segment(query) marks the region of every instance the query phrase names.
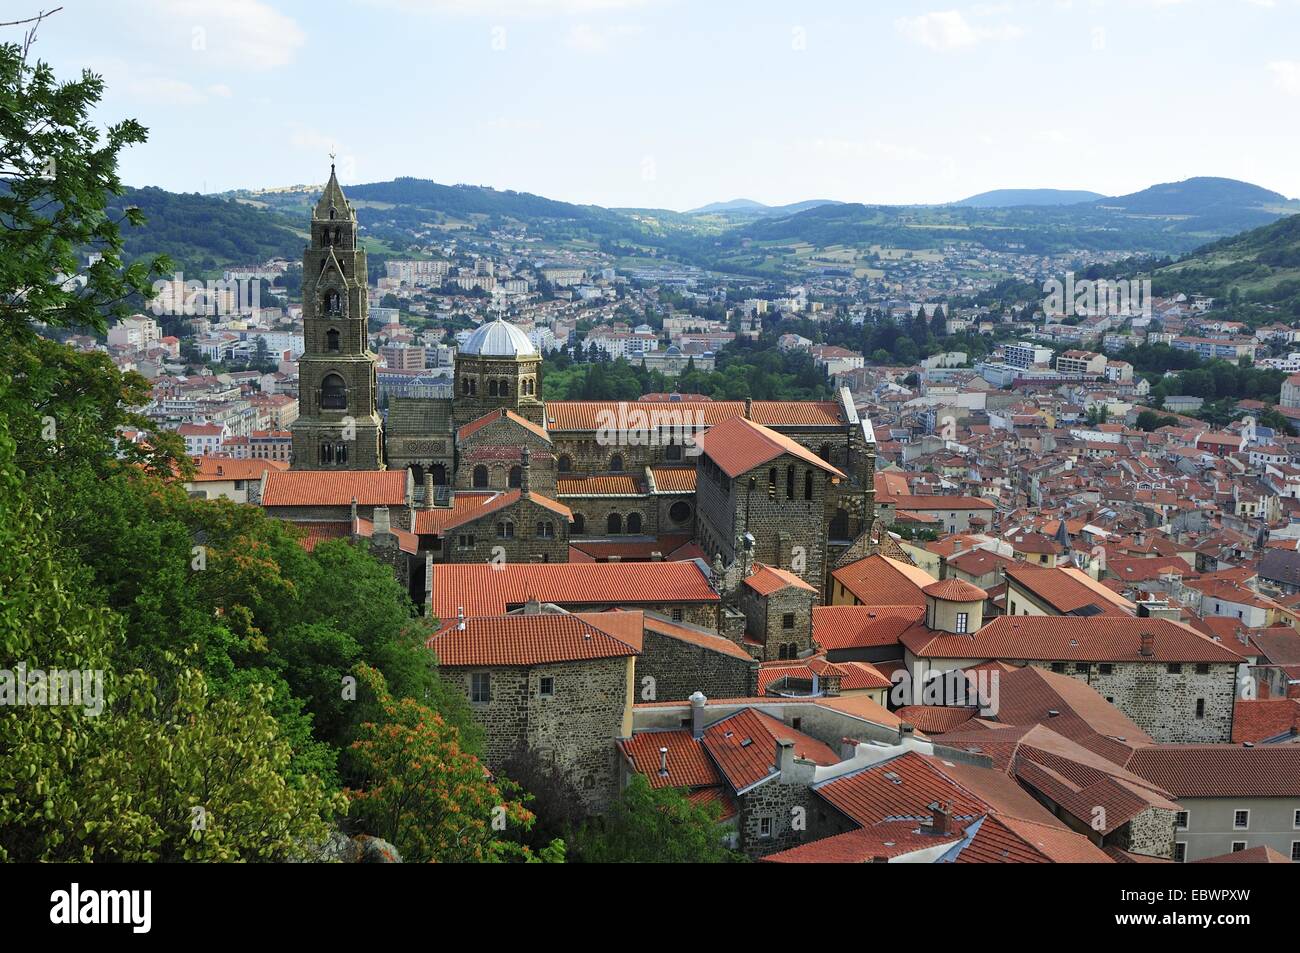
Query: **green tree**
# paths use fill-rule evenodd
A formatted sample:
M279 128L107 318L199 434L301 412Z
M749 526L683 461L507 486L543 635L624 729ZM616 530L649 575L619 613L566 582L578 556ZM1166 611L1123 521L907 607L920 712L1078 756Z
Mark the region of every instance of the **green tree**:
M608 814L585 825L577 837L573 859L589 863L632 862L639 863L718 863L742 861L744 856L724 846L718 819L720 811L717 805L696 806L679 790L671 788L652 788L644 776L635 775Z
M553 841L537 854L511 836L531 828L536 818L524 804L526 797L511 780L490 778L483 764L460 744L459 732L436 712L413 699L394 700L377 670L360 665L355 673L377 705L376 719L363 724L350 750L350 773L357 783L349 791L352 817L366 830L394 843L406 861L443 862L562 861L564 842Z

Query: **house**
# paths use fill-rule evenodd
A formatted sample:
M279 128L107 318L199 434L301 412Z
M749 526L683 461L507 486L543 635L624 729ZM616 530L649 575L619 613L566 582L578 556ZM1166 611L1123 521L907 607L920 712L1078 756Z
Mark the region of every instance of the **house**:
M435 653L445 682L462 690L469 701L472 718L483 728L485 761L495 771L526 750L557 765L572 780L589 810L603 810L618 796L619 783L616 742L631 736L635 661L642 648L643 618L640 612L571 613L545 610L532 602L519 613L476 617L453 617L427 644Z
M1004 571L1007 585L1006 612L1010 615L1134 616L1137 606L1073 566L1051 568L1043 568L1031 566L1011 566Z

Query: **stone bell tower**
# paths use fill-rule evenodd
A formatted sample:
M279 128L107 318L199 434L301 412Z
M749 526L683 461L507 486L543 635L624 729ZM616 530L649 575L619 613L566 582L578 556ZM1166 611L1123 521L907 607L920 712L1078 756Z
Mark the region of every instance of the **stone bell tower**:
M337 469L368 470L383 469L382 422L377 410L377 356L369 350L366 252L357 246L357 215L342 193L332 163L330 178L312 214L310 245L304 250L302 295L305 351L299 362L299 416L291 426L294 469Z

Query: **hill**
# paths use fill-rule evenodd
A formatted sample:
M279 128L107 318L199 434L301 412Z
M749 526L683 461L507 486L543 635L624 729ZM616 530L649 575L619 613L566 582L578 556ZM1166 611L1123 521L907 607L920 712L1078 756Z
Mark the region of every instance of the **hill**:
M1083 190L1029 189L1000 189L981 193L951 204L960 207L983 208L995 208L1025 206L1061 206L1078 204L1096 201L1106 197L1099 193Z
M1163 216L1177 218L1194 218L1203 227L1210 227L1225 233L1235 232L1265 225L1281 215L1300 212L1300 201L1290 200L1281 194L1252 184L1226 178L1198 177L1179 182L1160 184L1129 195L1101 199L1094 203L1097 207L1115 210L1131 215Z
M277 214L218 197L168 192L154 186L129 190L109 204L108 214L120 219L126 207L136 206L145 214L145 225L133 228L123 224L124 251L128 260L160 254L170 256L178 268L199 276L207 276L231 263L254 263L277 257L294 259L301 255L306 233L302 223Z
M1265 226L1209 244L1176 261L1159 266L1152 272L1153 290L1157 295L1179 291L1211 295L1222 301L1250 306L1284 321L1300 319L1300 215L1294 215Z

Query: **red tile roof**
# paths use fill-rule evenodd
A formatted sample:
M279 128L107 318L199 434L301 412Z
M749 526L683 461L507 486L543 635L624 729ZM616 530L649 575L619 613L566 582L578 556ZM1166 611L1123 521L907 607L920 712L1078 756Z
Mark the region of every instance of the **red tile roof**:
M1275 738L1294 736L1300 731L1300 699L1273 699L1237 700L1234 711L1232 741L1236 743L1249 742L1256 743Z
M194 475L188 482L199 483L235 480L260 480L264 472L268 470L284 471L288 469L288 463L262 459L237 459L204 455L192 459L196 467Z
M1191 863L1293 863L1289 858L1267 845L1257 845L1256 847L1198 860Z
M349 506L354 499L361 506L387 505L396 506L405 504L409 474L408 470L362 471L350 471L268 470L265 476L261 502L264 507L287 506Z
M971 720L978 712L977 708L959 707L949 707L930 705L914 705L897 708L894 713L901 719L928 735L939 734L951 731Z
M835 582L841 585L865 605L926 605L922 588L936 580L922 569L880 554L873 555L834 570L832 576Z
M619 742L620 748L630 761L634 770L646 777L652 787L678 787L695 788L721 785L725 780L699 741L693 738L690 730L637 731L630 737ZM660 748L668 748L666 756L668 775L660 774Z
M822 765L837 764L840 759L828 746L755 709L746 708L707 727L702 740L703 745L735 791L741 793L776 773L776 743L781 740L793 740L795 756Z
M642 642L642 617L639 612L570 614L545 612L464 619L463 630L454 619L446 620L446 627L427 641L443 666L529 666L558 662L624 657L640 654Z
M351 521L285 521L303 531L297 541L304 550L311 552L320 542L331 539L351 538Z
M794 588L816 593L816 589L798 576L786 570L761 564L755 564L755 571L749 576L744 579L744 584L762 596L767 596L784 588Z
M859 606L814 606L813 611L813 638L817 645L824 650L847 649L897 645L900 634L925 617L924 605L863 605Z
M960 602L983 601L988 594L983 589L957 578L953 577L945 580L934 582L921 588L924 594L943 601Z
M643 495L644 491L636 478L630 475L615 474L611 475L568 477L557 479L557 495L563 496L570 495L590 496L594 495L637 496Z
M1027 592L1041 600L1063 614L1075 613L1090 606L1095 608L1089 615L1133 616L1132 604L1089 579L1085 574L1074 568L1048 568L1016 565L1006 568L1006 577Z
M493 422L506 420L523 427L549 443L551 438L545 429L510 410L504 408L488 413L462 426L457 432L458 441L466 439Z
M749 662L754 661L747 651L734 642L718 634L683 623L678 623L647 613L645 617L645 629L670 638Z
M1247 748L1231 745L1155 745L1137 749L1127 766L1130 771L1158 785L1178 798L1269 797L1300 797L1300 745L1282 744Z
M442 535L518 503L522 496L522 490L515 489L482 493L456 492L452 499L452 506L417 510L415 516L415 532L420 535ZM562 504L536 493L531 493L528 499L568 521L572 516L571 510Z
M530 564L436 564L431 568L432 582L430 597L432 611L440 619L455 618L460 607L471 617L504 613L507 606L522 605L531 599L568 606L658 605L681 603L717 603L720 598L697 563L690 561L685 562Z
M849 662L831 663L822 656L814 656L805 660L795 661L778 661L763 663L758 675L758 693L765 694L770 686L784 678L804 679L821 678L832 676L840 678L840 691L859 691L872 689L889 688L892 683L871 664L863 662Z
M809 450L783 434L740 417L735 417L710 429L698 441L704 452L729 476L734 478L784 455L790 455L822 470L835 477L844 478L844 474Z
M1015 660L1115 662L1149 661L1153 663L1178 662L1242 663L1241 655L1182 624L1164 619L1101 616L1089 618L1066 616L1000 616L972 634L957 635L918 628L901 635L901 641L916 656L930 658L992 659ZM1143 633L1153 635L1152 656L1140 655Z
M687 493L695 491L697 485L696 470L692 467L655 467L650 470L652 480L656 491L664 493Z
M751 419L764 426L841 427L846 423L840 405L835 402L786 401L753 401L751 408ZM549 431L579 431L600 429L603 420L619 419L620 401L547 401L546 408ZM743 417L746 405L741 401L641 401L625 404L624 417L636 410L682 415L685 421L701 420L704 426L712 426L732 418Z

